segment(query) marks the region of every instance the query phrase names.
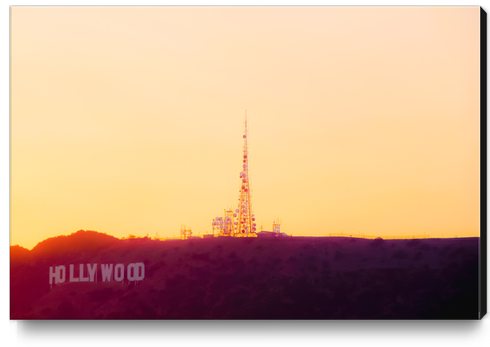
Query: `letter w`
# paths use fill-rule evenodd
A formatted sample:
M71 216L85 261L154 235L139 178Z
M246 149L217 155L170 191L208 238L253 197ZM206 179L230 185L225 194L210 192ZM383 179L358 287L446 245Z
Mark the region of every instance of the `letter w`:
M102 278L102 280L103 282L112 280L113 264L101 264Z

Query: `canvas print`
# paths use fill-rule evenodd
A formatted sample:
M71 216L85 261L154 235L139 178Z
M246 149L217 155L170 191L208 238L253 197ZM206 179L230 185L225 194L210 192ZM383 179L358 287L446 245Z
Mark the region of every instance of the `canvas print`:
M487 18L481 7L240 7L140 7L14 6L10 8L10 131L10 318L16 320L93 319L480 319L486 312L486 271L479 259L486 259L485 191L481 189L486 165L482 160L486 104L482 98L486 42L481 33Z

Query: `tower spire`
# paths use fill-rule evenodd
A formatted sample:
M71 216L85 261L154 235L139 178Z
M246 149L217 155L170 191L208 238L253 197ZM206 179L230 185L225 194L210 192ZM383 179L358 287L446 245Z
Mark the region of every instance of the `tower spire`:
M250 182L249 173L248 134L247 114L247 110L245 110L245 129L243 137L244 141L243 149L242 170L240 173L240 186L239 203L238 207L235 211L238 216L238 220L235 226L235 234L241 234L246 237L250 234L254 234L256 230L255 218L251 210L251 205Z

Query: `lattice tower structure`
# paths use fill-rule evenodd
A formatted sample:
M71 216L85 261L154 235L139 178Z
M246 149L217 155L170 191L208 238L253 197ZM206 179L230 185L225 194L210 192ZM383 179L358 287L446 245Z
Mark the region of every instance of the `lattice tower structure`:
M186 226L185 225L181 225L181 230L180 232L181 236L184 240L188 238L188 237L192 235L192 233L191 228L186 228Z
M235 211L234 217L238 217L238 219L235 223L235 235L246 236L255 236L256 227L255 218L252 213L251 194L250 186L249 167L248 137L247 117L245 114L245 129L243 137L244 141L242 163L242 170L240 173L240 186L238 207Z
M280 233L280 221L273 221L273 232L276 233Z
M219 217L219 216L213 219L212 225L213 235L229 236L233 236L234 234L234 224L233 226L234 221L233 214L234 216L233 210L229 209L228 210L224 210L224 217Z

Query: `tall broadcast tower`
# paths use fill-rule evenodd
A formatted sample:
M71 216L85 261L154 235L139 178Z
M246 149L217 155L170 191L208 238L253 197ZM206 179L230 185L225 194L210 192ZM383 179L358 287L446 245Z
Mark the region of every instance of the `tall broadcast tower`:
M248 154L248 148L247 139L248 135L247 120L247 115L245 110L245 131L243 137L244 141L243 150L242 171L240 173L240 186L239 203L238 207L235 211L234 217L239 219L235 223L235 234L241 234L244 236L248 236L248 234L254 235L256 230L256 226L254 214L252 214L251 207L250 184L248 166L249 161Z

